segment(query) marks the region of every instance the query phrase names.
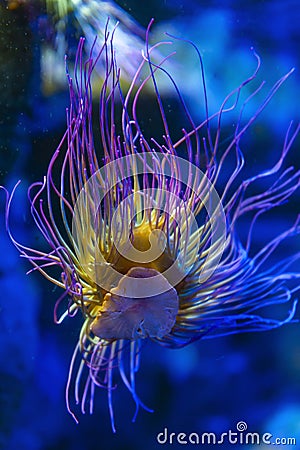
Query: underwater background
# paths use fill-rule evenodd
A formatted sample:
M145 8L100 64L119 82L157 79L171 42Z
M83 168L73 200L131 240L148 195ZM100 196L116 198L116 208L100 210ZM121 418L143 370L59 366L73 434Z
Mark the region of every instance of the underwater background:
M1 214L0 240L0 448L11 450L74 450L85 449L148 450L161 447L182 448L179 443L159 444L156 436L167 427L169 433L213 432L218 435L231 429L235 431L237 422L245 421L249 431L272 434L277 437L296 438L297 446L279 445L275 448L300 448L300 329L296 322L275 330L262 333L251 333L200 341L181 350L168 350L146 343L143 348L141 366L137 380L137 389L142 400L156 412L140 411L135 423L131 423L134 407L127 391L117 390L114 398L117 434L112 434L107 408L106 391L97 394L95 414L82 416L77 426L66 410L64 391L71 356L80 328L80 318L69 320L59 327L53 323L53 308L60 291L36 274L26 275L28 264L20 258L5 232L4 212ZM276 161L290 120L299 120L300 76L300 8L297 1L223 1L206 1L152 0L146 1L122 0L115 2L144 27L155 17L155 32L159 37L165 31L194 42L202 52L206 74L210 107L216 111L224 98L255 66L250 48L254 47L262 59L261 75L270 85L295 65L296 70L247 134L242 147L255 167L268 167ZM33 225L26 201L27 185L44 177L51 156L65 131L65 110L68 105L68 92L63 80L64 64L62 53L62 66L55 66L57 78L48 77L45 61L56 34L55 20L41 2L17 1L0 2L0 183L10 189L22 178L14 200L11 221L15 236L21 241L34 245L42 239ZM189 52L178 47L178 83L197 123L203 117L203 111L197 102L194 64ZM272 230L281 230L290 225L299 211L299 195L287 205L263 223L256 237L257 245ZM69 55L74 54L80 32L71 22L65 29ZM289 157L289 161L299 168L299 136ZM269 447L226 443L219 446L224 449L237 448L265 449ZM1 212L5 209L5 195L0 192ZM232 124L225 122L229 134ZM202 447L188 443L185 447ZM181 120L175 111L174 120ZM300 246L299 238L292 243Z

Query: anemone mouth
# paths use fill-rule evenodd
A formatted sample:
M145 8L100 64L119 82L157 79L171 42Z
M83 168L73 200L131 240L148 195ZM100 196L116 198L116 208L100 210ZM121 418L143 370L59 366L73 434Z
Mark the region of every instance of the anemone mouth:
M107 260L118 272L124 275L134 268L144 268L153 269L156 271L161 273L170 268L174 262L174 257L172 254L171 250L166 244L166 237L164 231L160 228L152 228L150 223L143 223L134 227L129 240L125 242L119 242L118 245L113 244L110 254Z
M170 333L175 323L179 308L179 300L176 289L171 286L161 273L152 268L140 267L132 267L120 281L117 287L113 289L104 296L104 300L98 312L97 316L91 324L90 329L97 337L108 340L126 339L133 340L144 338L161 338ZM157 295L151 295L151 287L155 290L159 287L161 293Z

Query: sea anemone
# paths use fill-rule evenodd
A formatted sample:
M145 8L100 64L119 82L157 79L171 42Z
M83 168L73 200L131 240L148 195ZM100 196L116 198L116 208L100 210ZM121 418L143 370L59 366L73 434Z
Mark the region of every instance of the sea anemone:
M48 34L55 36L54 42L47 42L46 38L42 46L41 59L41 68L44 93L48 95L65 86L66 82L62 55L66 53L73 55L77 52L70 38L73 34L86 37L84 49L85 53L98 60L94 70L102 81L105 76L105 54L101 51L105 38L105 30L114 31L114 51L118 58L118 67L121 68L120 82L129 83L133 77L140 62L140 55L145 43L145 29L134 20L132 16L112 0L46 0L48 15ZM97 82L97 76L94 81Z
M286 157L299 132L300 125L289 124L276 165L249 178L242 177L245 160L239 144L243 136L293 70L286 74L268 91L250 120L243 122L242 114L248 103L263 92L264 84L254 85L261 59L253 52L256 67L253 73L225 98L218 112L209 116L202 58L194 46L201 71L206 115L201 124L195 124L174 80L164 67L165 61L175 56L171 54L159 61L153 60L157 48L170 42L149 45L149 27L147 33L145 51L140 54L140 63L126 92L120 86L120 71L114 49L114 31L104 30L105 41L95 59L93 46L87 62L83 58L84 39L80 39L73 78L66 70L70 94L70 105L67 111L67 130L52 157L44 180L30 186L28 194L33 218L50 251L29 248L16 241L11 232L9 217L14 190L10 196L7 192L6 226L14 245L34 268L64 291L55 304L54 317L57 324L79 312L83 315L83 325L71 361L66 391L67 408L77 422L71 400L73 392L83 414L88 402L92 412L96 387L107 389L110 416L113 432L115 428L112 395L118 373L136 403L136 414L139 406L148 409L141 401L136 391L135 377L138 369L142 342L149 339L160 345L171 348L179 348L200 339L234 333L272 329L293 320L300 272L293 269L300 255L296 251L274 262L275 251L286 239L295 237L300 231L297 219L294 225L274 237L260 249L252 249L255 226L262 214L286 202L299 186L299 172L285 164ZM174 89L185 125L179 138L173 139L163 100L159 92L158 75L166 77ZM163 130L162 137L152 135L151 122L141 122L139 110L146 107L145 89L151 85L157 106L153 116L159 117ZM248 89L232 134L223 139L222 116L236 109L246 84ZM105 77L98 95L92 87L92 77L98 59L105 57ZM280 320L272 311L267 305L287 304L287 313ZM93 118L95 101L99 102L99 124L95 128ZM240 219L247 231L245 243L239 236ZM65 299L68 303L64 313L58 314Z

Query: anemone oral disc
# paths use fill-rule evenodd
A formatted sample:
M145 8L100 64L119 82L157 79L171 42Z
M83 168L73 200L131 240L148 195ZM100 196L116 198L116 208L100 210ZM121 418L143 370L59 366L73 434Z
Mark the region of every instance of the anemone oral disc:
M103 303L96 318L91 325L91 331L97 336L104 339L128 339L133 340L141 338L161 338L170 332L175 323L179 305L178 295L175 288L172 287L162 274L153 269L141 267L136 267L130 269L126 275L120 281L118 286L105 295ZM161 293L154 295L150 293L156 291Z

